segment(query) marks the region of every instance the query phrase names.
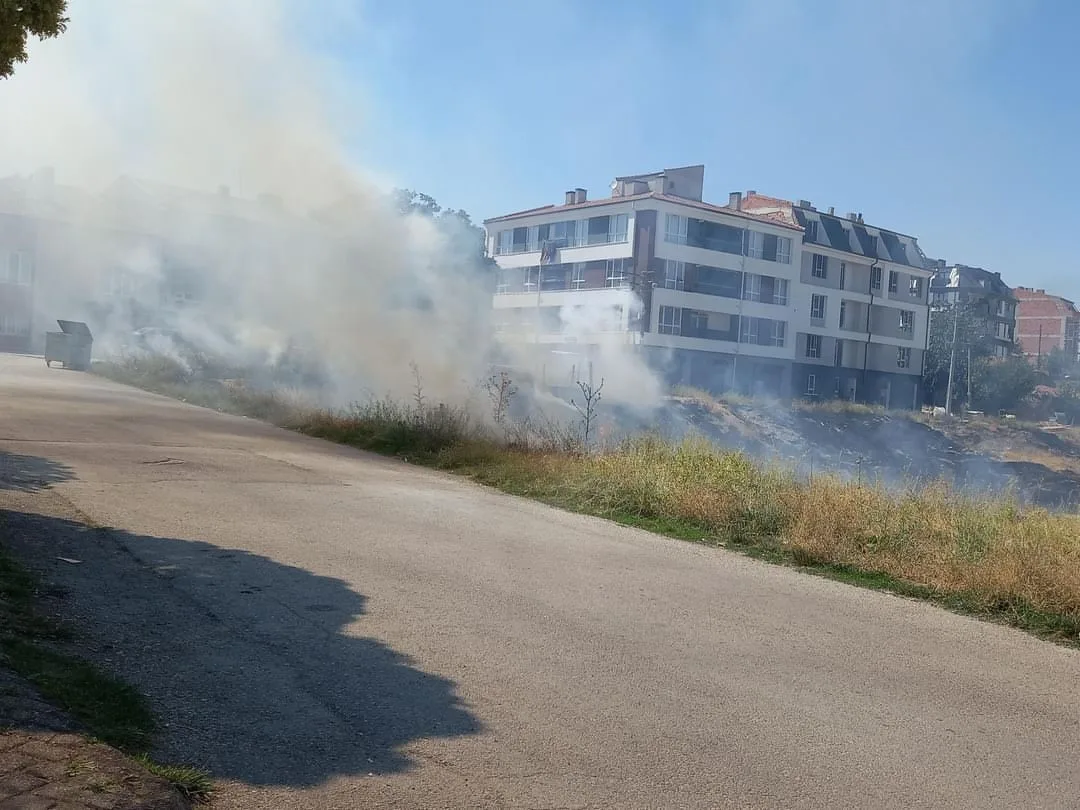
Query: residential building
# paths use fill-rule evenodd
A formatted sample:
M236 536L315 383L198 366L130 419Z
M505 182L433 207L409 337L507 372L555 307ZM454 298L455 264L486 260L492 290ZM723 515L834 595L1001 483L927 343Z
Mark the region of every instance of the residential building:
M741 205L744 210L795 224L803 231L798 281L792 297L794 322L793 391L807 397L839 397L897 408L917 408L929 325L929 281L932 273L915 237L866 223L861 212L838 216L833 208L820 211L807 200L790 201L747 191Z
M1002 281L1000 273L961 264L947 265L943 259L933 263L935 271L930 283L931 329L951 329L952 320L949 313L956 309L967 313L969 328L976 324L980 333L989 336L993 343L995 357L1003 358L1015 353L1016 312L1017 301L1011 288Z
M1016 322L1017 339L1024 355L1038 365L1042 366L1043 360L1055 347L1062 350L1068 358L1078 358L1080 331L1080 311L1073 302L1062 297L1046 293L1044 289L1018 287L1013 291L1017 301Z
M500 268L493 304L496 324L506 339L536 346L539 355L554 363L555 354L585 359L608 345L628 347L665 374L668 383L684 383L714 391L733 390L782 396L841 396L882 401L896 408L915 405L926 335L928 271L914 238L820 213L811 207L734 191L725 206L702 201L704 167L700 165L614 179L610 197L590 201L584 188L568 191L562 204L530 209L486 220L489 251ZM882 290L882 273L892 281Z

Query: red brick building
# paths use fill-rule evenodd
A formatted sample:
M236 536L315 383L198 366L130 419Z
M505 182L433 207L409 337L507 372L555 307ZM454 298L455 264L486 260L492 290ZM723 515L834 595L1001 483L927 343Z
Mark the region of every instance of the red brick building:
M1017 339L1025 356L1037 363L1048 355L1055 347L1061 349L1069 358L1078 358L1080 330L1080 311L1072 301L1059 296L1047 294L1045 290L1018 287L1013 291L1017 301L1016 318Z

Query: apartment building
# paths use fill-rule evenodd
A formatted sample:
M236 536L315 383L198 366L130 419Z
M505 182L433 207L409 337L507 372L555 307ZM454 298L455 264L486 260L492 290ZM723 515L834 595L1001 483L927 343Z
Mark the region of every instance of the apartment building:
M703 165L614 178L610 197L590 201L584 188L568 191L563 203L487 219L488 246L500 269L493 304L496 324L507 339L534 343L542 354L587 357L593 347L611 344L633 347L671 383L685 383L714 391L728 390L781 396L846 397L884 402L894 408L915 406L925 345L929 273L914 238L815 211L808 203L793 203L748 192L730 194L726 206L703 202Z
M1046 356L1055 348L1061 349L1068 357L1080 359L1080 311L1073 302L1062 297L1046 293L1044 289L1018 287L1013 291L1017 302L1016 318L1016 331L1021 350L1028 359L1041 366Z
M967 314L969 327L975 325L980 333L992 339L995 357L1004 358L1015 353L1016 314L1017 302L1012 290L1001 278L1000 273L961 264L947 265L943 259L932 262L934 273L930 283L931 329L952 329L952 312L957 309Z

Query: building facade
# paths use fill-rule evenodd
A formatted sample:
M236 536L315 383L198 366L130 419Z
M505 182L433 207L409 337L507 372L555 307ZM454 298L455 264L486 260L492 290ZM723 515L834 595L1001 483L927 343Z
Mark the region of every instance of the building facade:
M611 344L639 353L672 384L682 383L716 392L727 390L776 396L843 397L909 408L916 404L926 335L929 273L914 238L818 212L811 206L735 191L723 207L702 201L703 165L615 178L608 198L588 201L585 189L568 190L564 203L487 219L488 247L500 269L493 304L497 326L506 338L535 345L541 351L585 357L593 346Z
M1062 350L1069 359L1080 360L1080 311L1073 302L1062 297L1046 293L1044 289L1018 287L1013 291L1017 302L1016 319L1017 340L1024 355L1038 366L1042 365L1050 351L1056 348Z
M948 329L953 321L947 314L958 309L968 314L970 323L977 324L980 332L993 342L994 356L1004 358L1016 352L1016 329L1017 301L1012 290L1001 278L1000 273L960 264L948 265L941 259L934 263L935 271L930 283L932 328Z

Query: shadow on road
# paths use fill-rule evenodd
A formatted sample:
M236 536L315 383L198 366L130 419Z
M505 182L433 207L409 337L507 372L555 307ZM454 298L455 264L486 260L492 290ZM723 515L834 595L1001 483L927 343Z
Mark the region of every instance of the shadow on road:
M199 542L91 528L76 522L23 511L0 510L3 544L43 575L58 594L57 613L73 620L86 642L82 653L134 684L150 698L161 723L159 754L204 768L217 777L259 786L313 786L338 775L386 774L408 770L414 765L407 746L418 740L477 734L482 727L456 695L453 681L425 672L383 642L362 635L366 599L343 582L250 553ZM297 536L296 544L312 542L312 538Z
M74 471L66 465L43 458L0 451L0 490L11 490L25 492L37 491L74 478Z

